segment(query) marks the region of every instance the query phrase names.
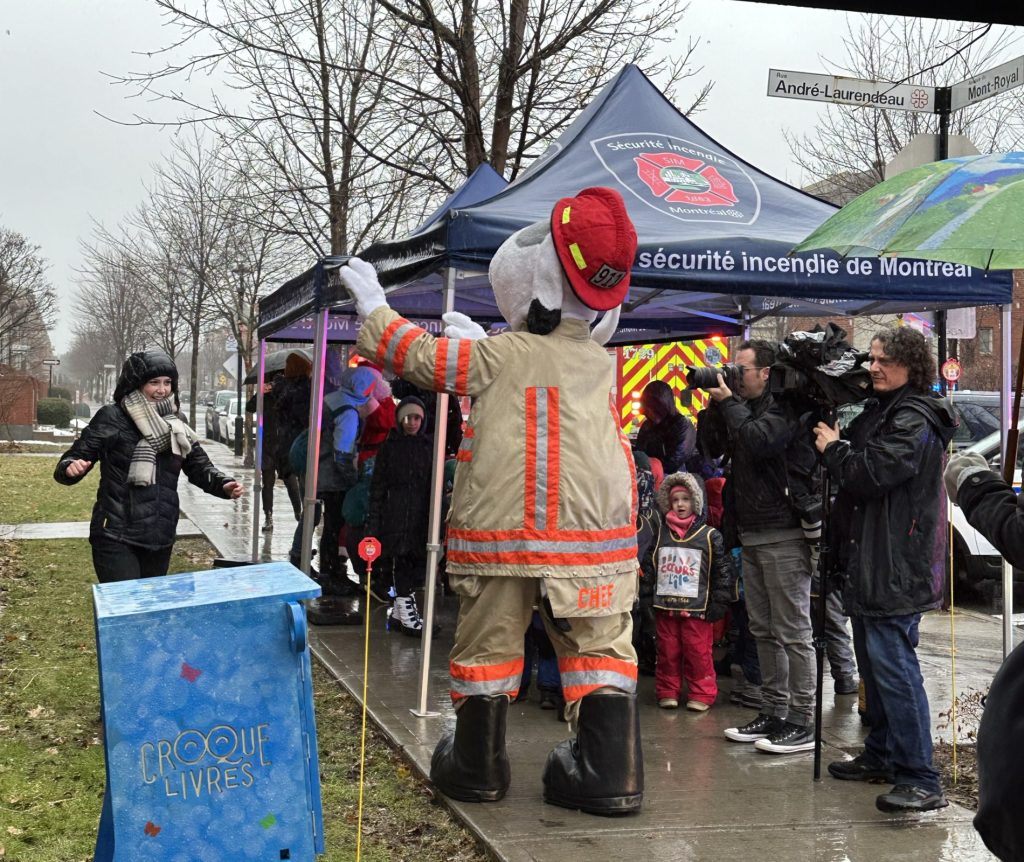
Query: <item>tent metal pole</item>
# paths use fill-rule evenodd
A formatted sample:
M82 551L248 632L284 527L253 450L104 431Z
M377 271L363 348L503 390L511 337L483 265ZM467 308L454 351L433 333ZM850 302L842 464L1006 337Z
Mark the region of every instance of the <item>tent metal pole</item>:
M438 392L436 400L433 465L428 533L426 576L423 621L421 664L417 708L410 711L419 718L438 714L427 709L437 573L441 550L440 537L440 524L444 479L445 454L449 395L445 392ZM446 271L444 292L443 313L454 311L455 268L448 267Z
M1012 341L1012 304L1007 304L1002 307L1001 334L1002 371L1000 390L1001 438L1002 464L1015 463L1016 453L1007 452L1009 429L1013 423L1011 393L1011 380L1013 372ZM1003 642L1003 658L1005 659L1013 649L1013 568L1004 558L1002 565L1002 585L1003 605L1002 624Z
M308 576L310 572L315 513L320 441L320 430L322 418L328 318L329 312L326 308L318 312L316 319L309 417L309 423L307 431L307 455L304 488L302 542L300 561L300 568Z
M265 339L260 339L258 343L258 369L256 398L254 480L252 503L253 510L251 544L251 562L255 563L259 561L258 545L261 507L264 418L264 395L266 344Z

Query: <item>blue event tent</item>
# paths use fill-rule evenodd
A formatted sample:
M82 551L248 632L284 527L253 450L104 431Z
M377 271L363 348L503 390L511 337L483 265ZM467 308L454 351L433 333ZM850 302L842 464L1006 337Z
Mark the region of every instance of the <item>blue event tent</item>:
M843 259L829 252L790 256L791 249L837 209L756 169L713 140L676 109L636 66L626 66L549 149L515 182L493 197L470 206L453 206L431 226L408 238L374 245L361 254L377 266L385 285L405 285L394 292L411 298L422 290L422 275L448 265L470 273L483 273L499 245L516 229L548 217L556 200L591 185L608 185L623 194L640 238L626 320L709 313L709 327L717 315L810 314L917 311L966 305L999 304L1011 301L1012 279L1009 273L987 273L961 266L896 259ZM456 286L460 302L494 310L485 279L469 277ZM409 302L409 313L427 312L427 306Z
M485 274L496 249L517 229L549 217L555 202L588 186L605 185L620 190L640 237L630 291L617 341L639 343L737 331L737 321L769 314L823 314L921 310L1011 302L1011 273L987 273L953 265L904 260L842 259L828 252L791 256L789 251L835 211L835 207L771 177L738 158L695 126L634 66L626 66L530 168L511 185L500 189L502 179L479 169L430 219L407 237L373 245L359 255L375 264L392 306L409 317L436 317L445 303L484 323L500 319ZM317 342L312 390L322 392L324 350L332 318L351 312L351 304L336 274L346 258L326 257L260 302L261 380L266 340L293 340L296 332L288 328L315 313L316 333L307 328L298 338ZM431 619L439 524L432 515L425 618ZM425 627L419 710L425 711L431 628ZM307 460L307 488L315 487L318 435L311 432ZM308 572L312 527L312 500L304 520L302 567ZM440 511L440 463L435 459L431 512ZM320 428L321 398L312 399L309 428ZM356 323L349 318L337 340L353 340ZM256 558L259 508L254 509L253 554ZM446 416L446 396L440 395L437 413ZM439 424L436 445L443 452L443 424Z

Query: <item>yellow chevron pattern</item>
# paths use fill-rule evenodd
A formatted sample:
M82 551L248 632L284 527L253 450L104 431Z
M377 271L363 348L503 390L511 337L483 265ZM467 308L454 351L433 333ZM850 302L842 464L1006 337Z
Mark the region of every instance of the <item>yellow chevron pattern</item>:
M707 402L707 395L699 390L686 390L684 366L704 367L728 362L728 346L726 340L716 337L685 342L628 346L616 349L619 372L618 397L621 425L627 433L635 429L634 402L647 384L653 380L663 380L675 391L678 408L693 421ZM712 361L708 362L706 357L710 348Z

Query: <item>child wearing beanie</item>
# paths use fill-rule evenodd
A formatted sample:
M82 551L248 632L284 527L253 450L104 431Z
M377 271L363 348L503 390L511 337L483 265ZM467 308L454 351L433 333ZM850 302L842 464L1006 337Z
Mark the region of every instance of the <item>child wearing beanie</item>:
M685 681L687 690L687 709L697 712L707 711L717 698L717 683L712 654L714 622L723 617L730 601L734 577L731 561L719 531L707 524L703 483L693 474L681 472L666 477L655 495L662 517L651 554L655 575L654 598L657 638L657 659L655 677L655 691L659 707L667 709L677 709Z
M397 423L377 453L370 488L367 533L380 539L382 549L381 572L391 570L395 597L389 616L389 629L414 637L421 637L424 624L419 612L414 593L424 585L433 451L432 442L424 429L425 406L419 398L410 395L400 402L395 413Z

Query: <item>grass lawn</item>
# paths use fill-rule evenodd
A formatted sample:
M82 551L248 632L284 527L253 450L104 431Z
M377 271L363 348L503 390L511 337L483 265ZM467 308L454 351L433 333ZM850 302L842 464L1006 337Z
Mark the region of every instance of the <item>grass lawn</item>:
M64 486L53 480L53 471L63 451L54 453L52 458L24 455L0 454L0 523L16 524L27 523L45 523L90 520L99 479L98 466L74 486Z
M94 580L88 542L84 540L0 542L0 860L14 862L90 862L102 799L104 772L90 587ZM433 803L427 787L413 777L405 763L371 727L368 738L362 853L365 860L396 860L482 862L488 858L443 808ZM327 850L325 862L354 859L358 793L359 707L321 668L315 667L314 679ZM170 571L207 569L214 553L204 539L178 541ZM4 480L0 512L11 495ZM3 470L9 470L11 457L4 457Z

